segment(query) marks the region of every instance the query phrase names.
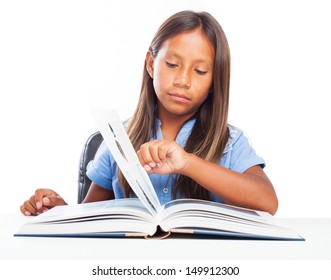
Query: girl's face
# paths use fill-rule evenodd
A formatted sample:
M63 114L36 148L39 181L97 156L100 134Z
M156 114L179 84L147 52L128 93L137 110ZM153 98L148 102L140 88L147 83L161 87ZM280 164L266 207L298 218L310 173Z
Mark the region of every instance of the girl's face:
M153 84L158 100L159 117L164 116L179 116L188 118L194 115L208 95L212 84L213 76L214 49L210 42L200 29L178 34L163 43L156 57L154 59L149 51L146 58L148 72L153 79Z

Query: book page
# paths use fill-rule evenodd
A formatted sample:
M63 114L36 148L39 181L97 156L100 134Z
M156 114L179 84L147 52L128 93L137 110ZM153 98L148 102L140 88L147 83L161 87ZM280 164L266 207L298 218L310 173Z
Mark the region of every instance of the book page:
M272 223L272 219L266 219L266 215L262 215L261 216L262 212L249 209L215 202L196 199L179 199L168 202L163 206L164 210L162 214L161 218L166 218L173 215L178 212L184 213L187 211L191 211L196 210L201 214L204 212L209 214L207 215L215 214L220 215L224 215L232 219L241 219L255 222L266 223Z
M96 202L67 205L61 205L53 208L31 219L20 227L19 231L15 233L15 236L47 236L84 237L114 237L137 236L142 236L153 235L157 228L155 219L138 198L131 198L127 199L116 199Z
M114 109L92 108L91 111L94 118L104 139L114 158L118 166L121 170L126 179L137 196L155 218L161 206L153 186L147 173L141 165L136 153L117 113Z
M261 211L255 211L251 209L244 208L208 201L188 199L180 199L163 204L164 210L160 218L161 220L159 224L164 231L168 231L180 233L205 234L244 237L275 239L281 239L302 240L304 239L291 230L281 227L275 224L271 215Z

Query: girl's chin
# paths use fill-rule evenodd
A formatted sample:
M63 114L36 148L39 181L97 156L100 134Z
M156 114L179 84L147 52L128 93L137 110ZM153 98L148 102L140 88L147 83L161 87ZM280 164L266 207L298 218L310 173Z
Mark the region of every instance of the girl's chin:
M191 110L179 108L173 109L175 108L169 108L167 111L167 109L162 113L165 115L171 115L179 117L184 117L189 118L193 116L196 112L196 110Z
M189 118L194 115L197 111L197 108L192 108L192 106L187 106L188 104L179 103L175 102L170 102L165 104L159 103L158 106L158 111L159 115L165 115L163 116L169 115L173 115L179 117L185 117Z

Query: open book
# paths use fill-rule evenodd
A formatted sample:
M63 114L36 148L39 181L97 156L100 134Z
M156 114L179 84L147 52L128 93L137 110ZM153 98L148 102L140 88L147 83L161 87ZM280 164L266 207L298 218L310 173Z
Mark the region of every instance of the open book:
M36 217L32 218L22 226L15 236L63 236L67 237L74 236L99 237L110 236L142 236L167 235L171 233L202 234L213 236L228 236L238 238L302 240L304 239L289 229L281 227L275 224L271 215L267 213L208 201L191 199L179 199L161 205L147 173L141 165L135 151L115 110L96 109L92 112L104 139L122 172L138 198L118 199L92 203L58 206Z

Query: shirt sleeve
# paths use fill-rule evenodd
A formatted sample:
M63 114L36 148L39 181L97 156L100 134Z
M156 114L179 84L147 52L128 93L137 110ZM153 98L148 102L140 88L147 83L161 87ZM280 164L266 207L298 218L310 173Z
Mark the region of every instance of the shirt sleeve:
M89 179L98 185L102 187L107 189L112 190L112 180L113 174L114 160L105 142L103 141L100 146L95 156L94 160L93 160L88 164L86 173Z
M263 169L265 166L265 162L256 152L253 148L247 136L241 131L239 131L234 139L233 139L231 155L230 169L238 172L242 173L251 167L256 165L260 165Z

